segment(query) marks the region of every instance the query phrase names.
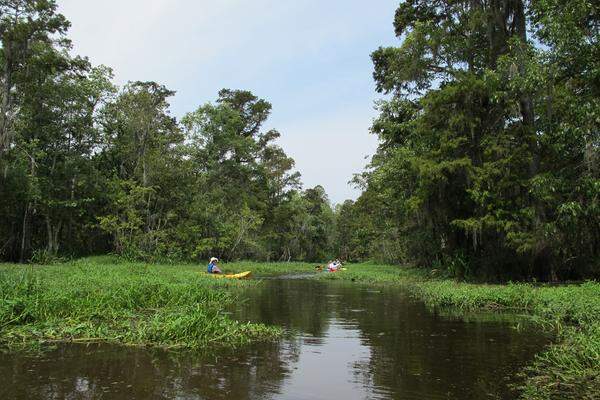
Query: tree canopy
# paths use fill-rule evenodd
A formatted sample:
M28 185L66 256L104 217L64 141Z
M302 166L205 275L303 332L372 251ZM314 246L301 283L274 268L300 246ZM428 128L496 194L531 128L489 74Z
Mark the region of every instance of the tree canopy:
M575 278L600 274L599 152L600 140L599 55L600 6L588 1L520 0L476 1L430 1L406 0L397 9L394 24L400 46L377 49L372 55L377 90L389 96L378 104L380 113L371 130L380 138L380 146L367 172L357 178L366 190L356 203L343 205L340 226L349 226L341 245L354 250L353 257L408 262L445 269L453 275L505 279L534 277L540 279ZM362 242L361 250L347 243Z
M207 258L320 261L330 257L410 264L441 270L460 278L509 279L575 279L600 275L600 5L586 0L404 0L398 7L393 23L398 46L379 48L372 53L376 90L383 95L371 130L379 139L379 148L365 171L356 175L353 182L362 189L361 197L333 206L322 186L304 189L293 161L277 143L280 131L264 128L273 109L269 102L246 90L222 89L213 100L178 119L171 115L169 101L176 93L159 83L135 81L116 87L109 67L92 65L85 57L73 56L67 33L70 25L53 0L0 0L0 259L23 261L110 252L142 260L195 260Z
M204 259L215 256L227 259L250 258L269 260L321 260L332 255L333 212L322 187L303 191L293 160L276 143L280 132L263 128L271 112L272 104L248 91L222 89L215 102L202 105L179 120L170 115L169 100L176 93L157 82L130 82L120 89L111 83L112 73L108 67L93 67L86 58L70 56L70 43L66 35L70 24L58 11L54 0L0 0L0 63L2 89L0 107L0 255L1 259L23 261L108 252L145 260Z

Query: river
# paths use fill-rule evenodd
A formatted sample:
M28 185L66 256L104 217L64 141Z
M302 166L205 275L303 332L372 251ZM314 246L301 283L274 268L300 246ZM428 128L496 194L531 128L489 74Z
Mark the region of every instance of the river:
M551 340L532 326L513 317L499 315L457 316L429 309L398 288L371 288L356 284L296 279L273 279L244 293L243 300L230 310L234 318L282 326L286 332L285 338L276 343L254 345L244 349L224 351L209 355L183 351L168 351L105 345L62 345L40 356L11 353L0 354L0 399L286 399L335 399L339 400L374 399L512 399L515 395L510 387L520 381L516 374Z

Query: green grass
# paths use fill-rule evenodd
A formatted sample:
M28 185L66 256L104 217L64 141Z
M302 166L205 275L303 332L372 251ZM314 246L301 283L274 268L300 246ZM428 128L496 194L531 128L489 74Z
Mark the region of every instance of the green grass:
M204 274L206 265L151 265L123 261L109 256L88 258L64 264L44 266L0 265L0 346L22 347L55 342L100 342L173 348L203 349L226 346L235 347L255 341L276 339L281 333L280 329L259 324L243 323L232 320L223 311L236 300L239 290L259 282L214 279ZM401 286L431 306L448 307L464 313L483 310L529 313L543 328L557 332L558 341L536 357L534 363L524 371L526 377L523 389L523 398L535 400L550 399L600 399L600 284L591 281L580 285L553 286L536 286L525 284L491 285L462 283L435 277L418 269L368 264L355 264L339 274L322 273L315 275L316 279L353 281L368 284L380 284ZM220 265L225 273L234 273L251 270L255 276L270 276L314 272L314 265L303 263L270 263L241 262Z
M318 279L345 280L374 284L387 284L402 286L431 306L450 307L467 312L484 310L497 311L514 311L528 313L545 329L557 332L557 342L536 357L535 362L524 371L526 378L522 393L523 398L535 400L558 399L600 399L600 283L590 282L578 285L550 286L537 286L526 284L493 285L461 283L446 279L435 278L420 270L408 268L367 264L348 265L347 271L333 274L319 274Z
M113 257L93 257L64 264L45 266L0 265L0 344L9 347L31 347L36 344L70 341L77 342L107 342L119 344L202 349L225 346L240 346L254 341L274 339L280 335L280 329L259 324L241 323L231 319L222 311L235 301L240 288L258 283L254 281L220 280L206 276L203 265L150 265L120 261ZM225 270L243 270L251 264L239 264Z

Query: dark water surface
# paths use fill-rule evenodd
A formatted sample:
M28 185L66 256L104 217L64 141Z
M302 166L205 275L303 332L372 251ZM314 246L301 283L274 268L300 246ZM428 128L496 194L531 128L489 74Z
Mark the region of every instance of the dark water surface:
M427 309L422 303L412 300L398 289L369 289L362 286L301 280L271 280L246 294L246 300L231 311L239 319L283 326L290 334L280 342L207 356L186 352L170 352L103 345L65 345L40 357L33 357L15 354L0 354L0 399L282 399L511 399L515 396L508 387L518 381L514 374L530 361L535 353L543 349L549 339L532 328L514 329L516 321L492 316L467 320L440 315Z

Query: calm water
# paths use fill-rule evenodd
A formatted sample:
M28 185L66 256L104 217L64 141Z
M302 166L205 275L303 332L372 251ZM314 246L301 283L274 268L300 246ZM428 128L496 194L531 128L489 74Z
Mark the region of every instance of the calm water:
M40 357L0 354L0 399L234 399L512 399L510 384L517 382L513 376L548 342L548 338L532 329L515 330L515 322L492 317L463 320L431 312L421 303L412 300L397 289L372 290L357 285L325 283L301 280L269 280L259 288L249 291L245 300L232 311L236 318L284 326L290 335L279 343L258 346L211 356L109 346L63 346Z

